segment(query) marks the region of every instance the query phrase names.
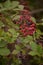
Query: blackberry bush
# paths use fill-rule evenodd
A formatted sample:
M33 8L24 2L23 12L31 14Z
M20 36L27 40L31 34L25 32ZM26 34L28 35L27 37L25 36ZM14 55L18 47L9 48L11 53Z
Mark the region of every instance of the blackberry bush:
M17 1L12 1L8 0L3 3L0 3L0 60L1 58L0 63L2 65L7 65L5 64L10 65L43 65L43 31L41 31L39 27L41 26L39 25L43 26L43 22L41 23L37 23L34 17L32 17L30 13L31 13L29 10L25 9L23 5L22 5Z

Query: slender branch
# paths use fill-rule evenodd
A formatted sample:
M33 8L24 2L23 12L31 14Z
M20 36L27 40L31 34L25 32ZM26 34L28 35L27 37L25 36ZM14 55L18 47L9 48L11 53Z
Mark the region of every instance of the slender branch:
M31 11L30 14L34 14L38 13L43 12L43 8L41 9L39 9Z

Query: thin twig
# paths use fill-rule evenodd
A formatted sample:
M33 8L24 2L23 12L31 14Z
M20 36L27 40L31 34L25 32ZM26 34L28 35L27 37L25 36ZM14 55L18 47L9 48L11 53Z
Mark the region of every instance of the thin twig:
M39 9L31 11L30 14L34 14L38 13L43 12L43 8L41 9Z

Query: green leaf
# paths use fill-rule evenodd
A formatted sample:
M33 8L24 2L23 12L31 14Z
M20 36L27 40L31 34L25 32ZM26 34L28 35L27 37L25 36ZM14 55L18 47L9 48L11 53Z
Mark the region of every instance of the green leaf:
M14 20L18 20L20 17L20 15L16 15L14 18Z
M11 7L11 2L12 1L8 0L4 3L4 7L7 8Z
M14 24L9 16L8 16L6 17L5 18L6 22L4 23L10 27L14 28Z
M12 9L18 6L19 4L19 2L17 1L12 1L12 2L9 0L7 0L4 4L5 9L6 8L10 8L8 9L12 8Z
M36 31L36 38L39 38L41 34L41 32L38 28Z
M0 21L0 28L5 26L4 25L2 22L2 21Z
M7 34L7 32L3 35L3 39L8 43L10 43L14 42L14 39L9 35L11 34Z
M21 43L25 46L28 44L29 44L29 42L33 40L33 37L28 35L28 36L24 38L25 37L21 37L19 38Z
M24 7L23 5L19 5L18 7L21 11L22 9L23 11Z
M33 40L32 36L27 35L29 36L25 37L24 42L24 43L28 43Z
M0 37L1 37L5 34L4 30L0 29Z
M37 51L40 57L41 56L43 55L43 51L42 46L38 45L37 47Z
M9 43L12 43L12 38L10 36L6 35L2 38ZM14 41L13 40L13 42L14 42Z
M37 52L33 51L30 51L28 54L32 56L33 56L37 55Z
M5 48L0 48L0 55L5 56L9 55L10 53L9 49Z
M20 51L21 49L22 48L18 45L15 45L16 50Z
M3 8L2 4L0 2L0 8Z
M17 31L15 31L12 27L11 29L8 29L8 32L5 32L3 30L0 30L0 38L1 38L7 42L9 43L13 43L17 38L19 34ZM1 40L1 39L0 40Z
M0 43L0 47L5 47L7 44L7 42L3 40L1 40Z
M22 54L25 55L26 54L26 50L22 50Z
M19 33L14 29L12 28L8 30L12 35L14 37L18 37Z
M30 41L34 40L33 39L33 37L28 35L26 38Z
M12 7L14 7L14 8L18 6L19 4L19 2L17 1L12 1L11 5L12 3Z
M17 50L13 50L12 54L16 55L17 54L20 52Z
M10 41L14 42L17 38L19 34L15 29L12 28L8 30L11 34L11 36L12 36Z
M36 19L33 17L31 17L31 20L35 23L36 23Z
M30 46L33 51L37 51L37 44L36 43L32 41L31 43L30 41Z
M30 45L30 46L32 50L29 54L34 55L34 53L39 56L43 56L43 50L41 46L36 44L35 42L31 42Z
M34 50L29 52L28 54L32 55L33 56L37 55L37 56L41 57L39 56L43 56L43 50L41 46L39 45L37 45L37 50L36 51Z

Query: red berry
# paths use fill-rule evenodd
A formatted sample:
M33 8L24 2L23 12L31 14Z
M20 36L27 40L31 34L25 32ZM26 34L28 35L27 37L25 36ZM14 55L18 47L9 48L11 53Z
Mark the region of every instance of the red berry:
M20 31L23 36L32 35L35 33L36 29L36 25L35 24L31 19L31 15L27 15L30 13L28 10L25 10L21 11L22 16L21 14L20 17L18 21L17 20L16 24L19 24L20 28Z
M34 22L31 26L32 27L36 26L35 25Z

